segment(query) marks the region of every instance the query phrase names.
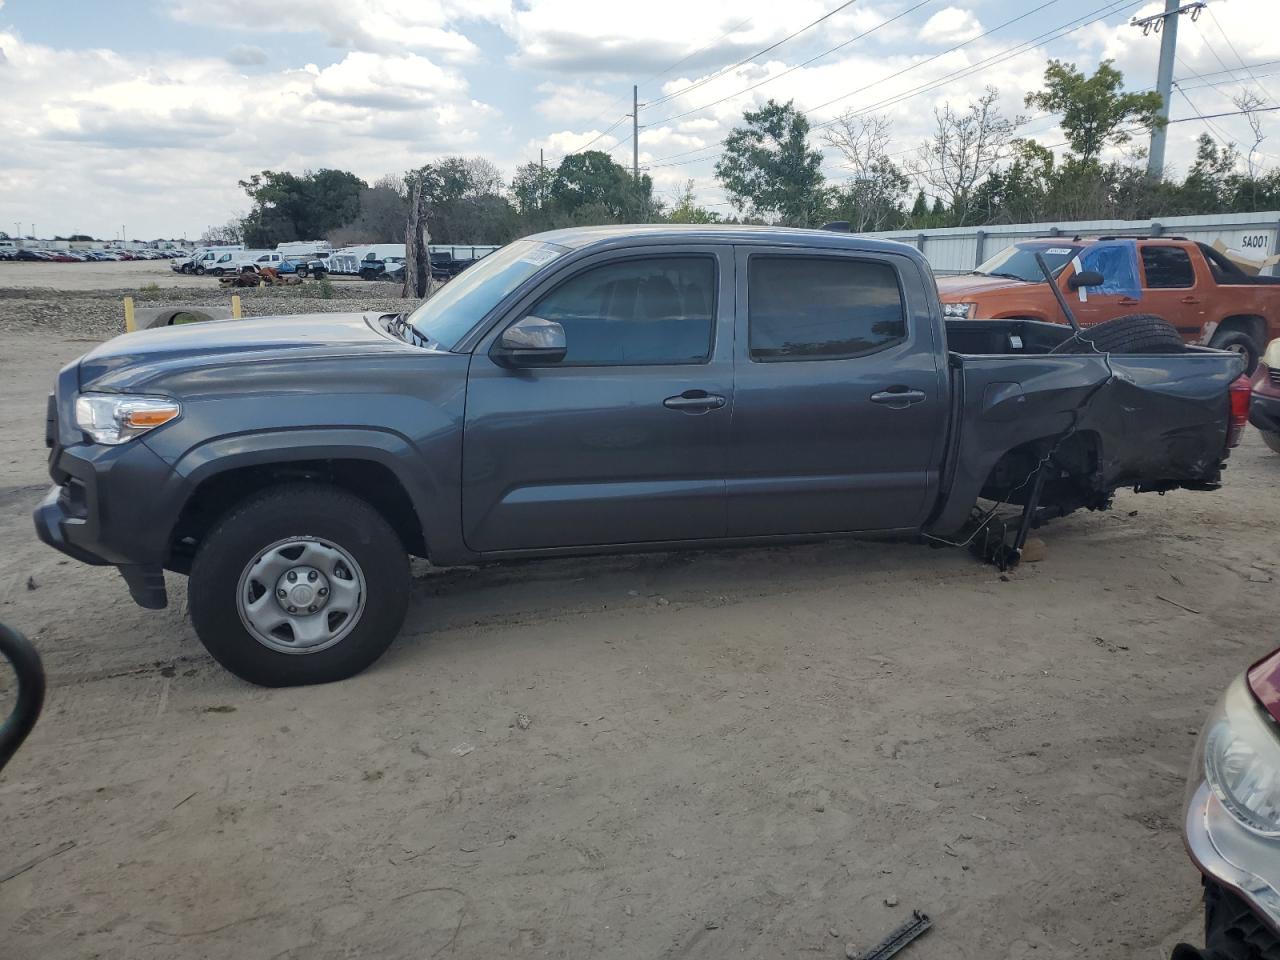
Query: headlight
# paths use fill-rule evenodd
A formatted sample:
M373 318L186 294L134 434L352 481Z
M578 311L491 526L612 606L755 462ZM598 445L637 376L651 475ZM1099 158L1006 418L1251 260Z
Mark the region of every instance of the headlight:
M976 303L943 303L943 310L944 317L966 319L971 318L976 308Z
M88 393L77 398L75 409L77 425L97 443L109 445L121 444L178 417L182 410L177 401L164 398Z
M1280 837L1280 732L1253 699L1245 683L1238 680L1228 691L1207 728L1204 743L1204 767L1206 781L1221 803L1240 824L1256 834L1271 838Z

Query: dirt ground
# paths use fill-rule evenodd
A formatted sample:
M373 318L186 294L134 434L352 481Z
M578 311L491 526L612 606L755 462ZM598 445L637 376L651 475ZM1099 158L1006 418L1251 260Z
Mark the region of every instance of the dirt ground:
M214 664L192 636L179 577L171 581L172 609L157 614L134 607L115 571L70 562L35 541L28 513L45 488L44 399L56 369L92 344L56 330L0 334L0 619L29 632L44 655L51 680L45 718L0 782L0 878L36 857L48 858L0 884L0 940L6 960L78 958L835 957L873 944L917 907L934 917L935 929L902 955L913 960L1162 957L1200 926L1199 879L1182 850L1178 826L1188 760L1204 713L1230 679L1273 645L1279 462L1250 430L1221 492L1120 496L1113 512L1077 515L1046 527L1047 557L1005 578L958 550L853 542L436 571L420 565L406 630L387 656L361 677L328 687L270 691L244 685ZM0 299L0 331L16 307Z

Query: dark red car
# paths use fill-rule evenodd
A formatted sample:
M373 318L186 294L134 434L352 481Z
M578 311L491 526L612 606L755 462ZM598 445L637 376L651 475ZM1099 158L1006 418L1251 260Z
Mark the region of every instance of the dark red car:
M1273 452L1280 453L1280 338L1270 343L1253 375L1250 414L1250 421L1261 433L1265 443Z
M1280 957L1280 653L1278 649L1237 678L1219 701L1201 733L1190 778L1183 834L1188 852L1205 878L1206 945L1202 950L1183 944L1175 949L1172 960L1275 960Z

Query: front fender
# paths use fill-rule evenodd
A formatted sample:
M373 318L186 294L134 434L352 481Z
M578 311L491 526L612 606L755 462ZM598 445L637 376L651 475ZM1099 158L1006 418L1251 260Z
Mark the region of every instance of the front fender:
M409 497L433 556L453 559L461 549L464 560L471 556L460 543L457 510L450 511L449 479L437 472L408 438L391 430L373 427L307 428L292 427L257 431L214 438L188 449L173 464L176 487L171 494L182 502L166 504L159 513L176 518L187 500L205 481L227 471L256 466L323 460L353 460L374 462L389 470Z

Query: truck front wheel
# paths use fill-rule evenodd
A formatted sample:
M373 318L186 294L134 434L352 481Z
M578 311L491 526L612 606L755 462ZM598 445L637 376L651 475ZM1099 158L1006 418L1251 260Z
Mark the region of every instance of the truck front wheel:
M403 545L383 516L365 501L345 491L320 484L298 483L269 488L232 508L205 537L193 561L188 586L188 606L198 636L213 657L234 674L250 682L273 687L331 682L353 676L374 662L393 641L405 618L409 594L408 560Z

